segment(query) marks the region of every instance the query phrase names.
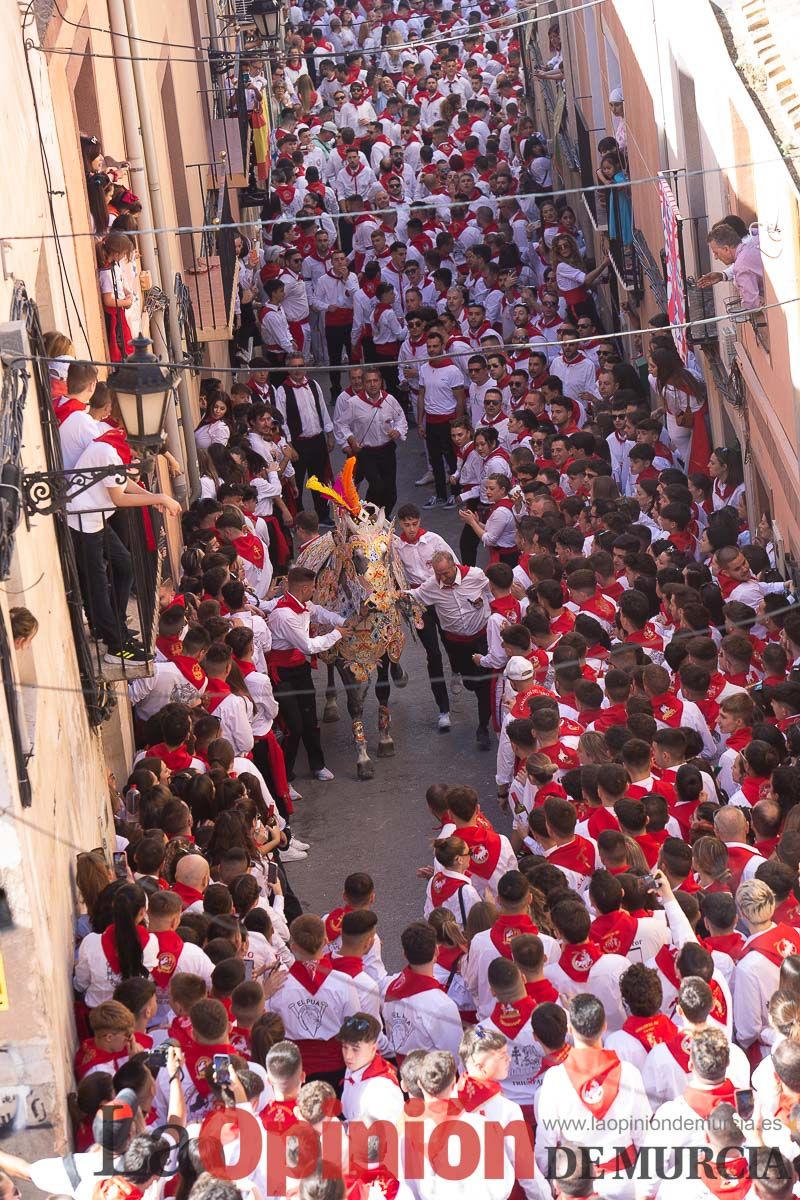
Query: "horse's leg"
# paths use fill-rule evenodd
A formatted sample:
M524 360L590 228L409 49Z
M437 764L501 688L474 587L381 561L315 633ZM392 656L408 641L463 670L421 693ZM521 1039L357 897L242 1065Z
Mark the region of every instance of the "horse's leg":
M325 704L322 719L323 723L330 723L338 721L339 717L335 679L335 669L333 663L327 664L327 683L325 693Z
M353 735L357 754L356 762L357 776L360 781L371 780L374 775L374 767L368 755L363 720L364 702L368 685L354 679L350 670L341 660L337 660L337 667L346 691L347 706L352 722Z
M395 665L390 663L388 654L384 654L377 667L377 676L375 688L379 705L378 714L378 739L377 756L381 758L394 756L395 751L394 743L391 734L391 719L389 706L390 686L389 677L391 668Z

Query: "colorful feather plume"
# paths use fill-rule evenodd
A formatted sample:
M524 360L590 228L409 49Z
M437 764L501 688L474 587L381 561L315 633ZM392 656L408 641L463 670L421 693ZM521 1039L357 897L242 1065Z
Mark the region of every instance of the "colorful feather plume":
M306 484L307 488L324 496L338 506L347 510L355 517L361 512L361 501L354 480L354 473L356 465L356 456L347 459L340 474L332 487L325 485L315 476L310 477Z

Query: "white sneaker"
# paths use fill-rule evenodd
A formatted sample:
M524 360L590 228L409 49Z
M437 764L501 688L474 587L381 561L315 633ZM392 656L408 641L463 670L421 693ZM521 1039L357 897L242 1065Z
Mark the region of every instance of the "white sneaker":
M302 795L289 783L289 796L292 801L298 801L302 800Z
M448 711L447 713L440 713L438 717L438 729L440 733L449 732L451 729L450 715Z
M422 477L415 481L415 486L424 486L433 482L433 472L429 468Z
M328 768L322 768L322 769L313 773L313 776L316 780L325 782L334 780L335 776Z
M292 837L291 846L292 846L301 851L306 852L311 848L309 843L303 841L293 835Z
M460 694L463 690L463 684L460 675L453 674L451 680L451 690L454 695Z
M285 862L302 861L308 857L306 852L299 849L294 844L290 844L287 849L279 851L281 861Z

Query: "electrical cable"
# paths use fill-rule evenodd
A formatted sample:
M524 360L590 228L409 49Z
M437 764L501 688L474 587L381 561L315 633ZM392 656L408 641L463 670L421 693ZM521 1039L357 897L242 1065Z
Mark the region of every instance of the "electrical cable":
M546 194L545 199L615 191L652 183L672 175L679 175L684 179L707 175L773 165L800 160L800 150L765 159L686 170L676 169L626 181L553 189ZM291 224L300 220L316 221L324 216L332 221L352 220L358 217L390 215L399 211L396 206L380 209L369 208L343 213L323 213L318 217L282 216L265 220L243 218L237 222L189 226L158 227L132 230L132 235L147 234L175 234L214 233L229 229L240 230L244 227L259 226L263 229L277 225ZM45 238L60 237L66 239L91 238L97 241L97 235L91 230L49 234L45 233L23 234L0 234L0 240L12 241L39 241ZM485 196L486 207L501 200L543 199L542 194L537 192L523 192L503 197ZM409 202L412 217L421 208L437 207L430 196ZM468 208L472 205L480 205L479 201L453 201L448 198L448 207L460 204Z

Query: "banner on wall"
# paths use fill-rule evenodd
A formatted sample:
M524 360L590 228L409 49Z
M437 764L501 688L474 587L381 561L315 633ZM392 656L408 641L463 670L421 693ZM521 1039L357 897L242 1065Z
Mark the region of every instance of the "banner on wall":
M676 200L668 181L661 175L658 182L666 257L667 295L667 311L671 324L683 326L687 319L687 307L680 256L679 225L681 219ZM674 340L682 359L686 360L688 348L686 327L673 329Z

